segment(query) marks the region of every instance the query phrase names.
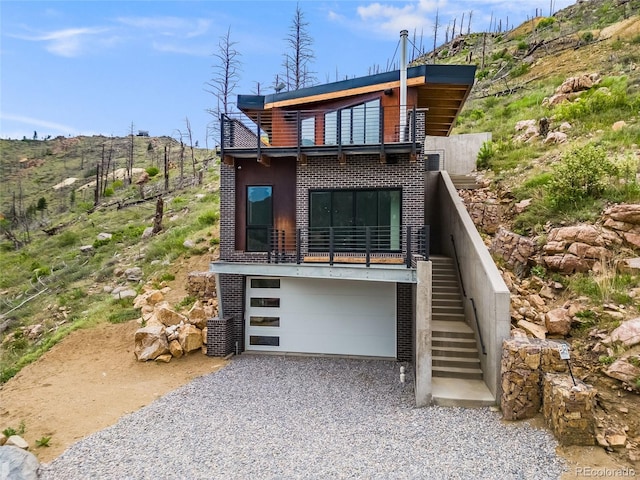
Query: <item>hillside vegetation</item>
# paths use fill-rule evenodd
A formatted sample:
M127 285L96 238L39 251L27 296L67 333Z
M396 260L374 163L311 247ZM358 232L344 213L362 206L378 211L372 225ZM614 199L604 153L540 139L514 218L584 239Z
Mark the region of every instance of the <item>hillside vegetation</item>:
M203 149L192 149L173 139L136 137L119 138L95 137L59 138L45 141L23 140L0 140L2 186L0 228L2 235L0 246L0 383L7 380L73 330L105 322L120 323L139 316L139 310L132 308L132 298L117 298L111 289L133 284L126 279L132 276L162 285L175 280L172 267L176 259L215 251L218 245L217 226L219 211L218 182L218 166L211 153ZM159 232L145 237L144 232L154 226L159 198L163 199L162 227ZM100 181L101 197L96 201L96 172L100 167L105 174ZM126 174L129 165L132 175ZM165 178L165 151L167 169Z

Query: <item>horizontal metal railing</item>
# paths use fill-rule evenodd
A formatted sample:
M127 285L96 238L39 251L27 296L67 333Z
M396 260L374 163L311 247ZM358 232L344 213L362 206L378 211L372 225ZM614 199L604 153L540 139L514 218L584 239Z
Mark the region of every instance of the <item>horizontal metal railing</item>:
M242 113L222 114L220 118L221 124L221 150L254 148L261 150L276 147L291 147L302 148L318 146L380 145L407 142L420 142L424 131L426 111L412 107L385 107L365 108L361 105L347 109L329 111L323 110L268 110L252 113L250 117Z
M405 264L408 268L415 267L416 259L429 259L429 226L362 226L303 228L288 233L283 229L268 228L267 262L272 263L300 263L309 261L333 264L345 262L363 263L367 266L384 260L389 263Z

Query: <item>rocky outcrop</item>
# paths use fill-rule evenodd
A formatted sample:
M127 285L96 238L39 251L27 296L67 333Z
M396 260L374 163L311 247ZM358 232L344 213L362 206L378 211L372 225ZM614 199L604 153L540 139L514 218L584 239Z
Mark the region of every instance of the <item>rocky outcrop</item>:
M459 193L472 220L477 229L488 234L494 234L498 230L502 217L502 207L495 193L488 189L477 189L473 190L461 190Z
M138 330L135 335L135 350L136 358L140 361L153 360L161 362L168 362L173 358L179 358L195 350L201 350L206 354L207 336L205 332L208 319L215 316L217 303L213 298L208 304L197 300L186 315L175 310L168 302L164 301L161 292L156 290L146 290L135 299L134 306L141 309L143 322L146 322L146 326Z
M626 347L631 347L640 344L640 317L639 317L623 322L621 325L611 332L610 338L612 343L619 343Z
M546 244L543 248L544 253L542 260L548 269L565 274L570 274L590 271L598 263L610 257L610 252L606 249L607 242L606 237L599 229L592 225L578 225L576 226L555 228L550 231Z
M604 227L617 235L624 245L634 250L640 250L640 204L621 204L606 209L603 214Z
M528 264L529 258L535 254L536 246L532 239L520 235L500 227L493 239L489 249L494 256L502 259L512 268L519 266L524 267Z
M194 297L203 300L208 300L216 297L217 295L216 291L215 274L208 272L190 272L187 277L187 282L186 289L189 294Z
M554 106L567 101L572 101L579 97L581 93L592 88L600 82L600 75L596 73L588 74L567 78L560 86L556 88L555 93L550 97L543 99L542 105Z
M604 372L607 376L619 380L630 389L638 389L636 382L640 377L640 355L626 354L620 358L613 362Z

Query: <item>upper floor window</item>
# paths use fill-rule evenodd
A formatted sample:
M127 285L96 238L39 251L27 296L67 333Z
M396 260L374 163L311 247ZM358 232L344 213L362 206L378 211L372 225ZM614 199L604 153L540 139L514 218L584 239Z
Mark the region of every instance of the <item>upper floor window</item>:
M269 236L271 228L273 225L273 186L247 186L247 193L246 239L246 247L247 251L268 251L269 247Z
M330 145L338 144L339 139L341 144L365 144L380 143L380 100L376 99L365 103L325 114L325 144ZM338 140L338 122L340 125L340 137Z

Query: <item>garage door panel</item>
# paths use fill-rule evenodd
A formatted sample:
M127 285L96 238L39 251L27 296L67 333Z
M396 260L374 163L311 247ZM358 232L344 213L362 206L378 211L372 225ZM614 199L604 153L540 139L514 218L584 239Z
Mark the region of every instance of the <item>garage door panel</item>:
M392 283L341 280L290 278L281 278L279 289L251 288L251 281L247 280L247 309L246 313L247 349L308 353L335 354L396 357L396 286ZM278 346L250 345L250 335L278 336ZM249 323L251 316L279 317L278 326L258 326L260 322ZM256 298L279 298L278 307L256 306L266 303ZM252 282L258 284L265 282Z

